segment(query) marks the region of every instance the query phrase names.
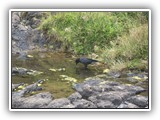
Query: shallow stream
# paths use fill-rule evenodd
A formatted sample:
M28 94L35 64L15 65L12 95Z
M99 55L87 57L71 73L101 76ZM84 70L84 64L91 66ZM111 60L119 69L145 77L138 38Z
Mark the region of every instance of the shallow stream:
M26 58L20 58L19 55L12 55L12 67L20 67L24 68L38 71L42 72L42 74L36 75L12 75L12 83L15 84L20 83L31 84L36 82L41 79L45 79L46 81L42 84L43 90L44 91L49 92L53 94L55 98L67 97L73 93L74 91L72 87L72 85L75 81L74 82L70 82L65 80L63 80L62 76L69 76L67 77L72 78L78 82L83 82L85 78L92 77L101 74L103 74L103 70L107 67L103 64L97 64L89 65L87 70L85 70L83 64L80 64L76 65L75 62L76 57L72 56L71 54L65 53L57 53L49 51L48 52L44 52L40 51L42 52L34 52L28 53L30 57ZM113 79L112 77L111 81L116 81L127 84L136 84L133 81L131 82L123 78L121 78ZM144 82L144 84L141 84L142 87L147 88L148 86L148 82ZM144 95L147 95L147 92L145 92Z

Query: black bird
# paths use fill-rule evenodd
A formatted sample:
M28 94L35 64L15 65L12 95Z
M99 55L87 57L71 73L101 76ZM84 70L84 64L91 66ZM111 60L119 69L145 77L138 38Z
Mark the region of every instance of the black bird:
M75 61L77 66L78 63L80 63L84 64L85 69L87 69L88 64L90 64L94 62L98 62L99 61L88 58L83 58L85 57L81 58L77 58Z

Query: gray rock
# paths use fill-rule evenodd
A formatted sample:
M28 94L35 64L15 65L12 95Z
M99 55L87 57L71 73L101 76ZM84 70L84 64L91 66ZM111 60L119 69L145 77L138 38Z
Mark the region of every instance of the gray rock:
M77 100L72 103L75 107L76 108L97 108L96 105L95 105L90 101L84 99L81 99Z
M44 73L39 71L23 68L21 67L12 67L12 75L17 75L15 74L22 75L30 75L34 76ZM22 59L22 58L21 57L21 59Z
M79 83L77 84L73 84L73 88L78 92L83 92L83 90L82 85L84 84Z
M88 100L94 103L97 107L98 108L115 108L115 106L111 101L107 100L98 99L97 97L99 96L97 95L98 96L93 96L89 97Z
M100 93L98 92L102 92L102 88L100 87L99 86L100 81L101 83L101 79L99 80L92 80L90 79L88 80L83 83L79 83L74 85L74 89L78 92L85 98L87 98L91 96Z
M37 81L39 82L37 82L26 87L22 90L19 92L23 95L24 95L28 93L30 93L34 91L37 91L42 90L42 87L37 85L40 83L43 83L41 82Z
M138 96L133 96L129 98L128 99L127 101L136 105L140 107L144 107L143 108L147 106L148 106L148 98L140 95L136 95Z
M115 106L111 101L105 100L99 100L101 101L97 102L97 108L115 108Z
M19 87L19 86L24 85L24 83L21 83L17 84L12 84L12 91L13 91Z
M24 97L20 97L16 96L12 97L12 108L44 108L51 102L53 98L51 94L47 92L45 93L40 93L26 98Z
M95 85L99 85L100 82L104 81L104 80L98 77L89 77L88 79L87 77L83 83L84 84L88 84L92 86Z
M25 100L25 98L23 98L18 95L17 96L17 92L16 95L13 91L12 96L12 102L11 102L13 110L15 108L24 108Z
M72 94L67 98L71 101L71 103L77 100L82 98L82 96L77 92L76 92Z
M147 108L148 106L148 98L143 96L137 95L138 94L146 90L142 88L142 87L130 85L121 84L117 82L114 82L106 81L102 79L98 79L94 77L93 80L91 77L82 83L78 83L73 86L76 91L76 92L71 95L67 98L64 98L56 99L46 103L44 101L45 104L41 104L39 103L35 104L35 100L30 98L33 98L31 97L26 97L28 98L21 97L25 94L32 91L38 90L37 84L43 82L43 80L39 80L35 83L26 87L25 89L20 91L21 92L13 92L12 94L13 106L16 108L20 107L29 108L40 108L38 107L45 108ZM42 96L39 98L43 98ZM26 104L26 106L24 105L22 104Z
M72 106L70 102L67 98L59 98L61 99L56 99L49 103L47 107L48 108L66 108L66 106Z
M113 86L117 86L122 85L118 82L109 82L105 84L108 84L106 85Z
M37 16L37 17L43 13L39 13L37 12L33 14L29 14L28 12L19 12L22 14L20 14L17 12L13 12L12 15L12 41L16 42L16 44L12 44L12 52L15 53L21 51L28 51L34 49L32 48L36 48L37 45L40 46L38 45L42 46L42 43L46 42L46 37L41 35L40 34L39 30L31 28L31 26L34 26L34 28L38 28L37 27L41 21L40 22L40 18L38 19L33 19L32 21L33 15L34 17Z
M18 74L22 75L26 74L28 70L26 68L16 67L12 67L12 74Z
M35 83L27 86L25 88L20 91L12 93L12 96L17 96L21 97L25 95L34 91L38 91L42 90L42 87L37 85L40 83L43 83L43 80L39 80Z
M27 52L19 52L19 57L18 55L17 59L22 60L26 60L27 58Z
M131 72L127 73L128 78L129 77L133 77L137 75L137 73L134 73Z
M123 101L122 105L121 103L119 107L118 105L118 108L140 108L136 105L131 103L125 101L124 103Z
M131 93L134 94L138 94L145 91L147 90L139 86L126 86L126 90Z
M74 108L76 107L72 104L67 104L69 105L65 105L62 107L59 108Z
M14 43L16 41L18 41L20 40L19 36L14 35L11 36ZM14 45L13 43L11 44Z
M117 71L111 71L113 72L109 72L108 75L112 76L114 78L119 78L121 75L121 73Z
M111 92L113 91L109 92L106 92L102 93L97 96L97 99L110 101L115 105L117 106L121 104L122 102L122 98L119 94L119 92L115 91Z
M18 25L18 30L23 31L27 31L28 30L27 27L21 24Z
M12 24L18 24L20 22L20 18L18 14L15 12L13 12L12 15Z

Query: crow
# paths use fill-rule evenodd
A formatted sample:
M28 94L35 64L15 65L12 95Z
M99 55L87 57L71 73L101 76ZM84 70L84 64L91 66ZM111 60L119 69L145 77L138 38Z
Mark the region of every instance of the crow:
M85 69L87 69L88 64L90 64L94 62L98 62L99 61L88 58L86 58L82 57L84 58L78 58L75 60L76 66L79 62L80 63L84 64Z

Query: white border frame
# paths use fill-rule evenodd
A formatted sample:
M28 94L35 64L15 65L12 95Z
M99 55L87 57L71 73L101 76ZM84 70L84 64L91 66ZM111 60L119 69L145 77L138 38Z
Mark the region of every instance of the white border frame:
M151 10L149 9L10 9L9 12L9 110L12 111L150 111L151 109ZM99 108L95 109L68 109L70 108L66 109L32 109L28 108L24 109L12 109L11 106L11 99L12 101L11 94L11 70L12 72L11 67L11 48L12 50L11 45L11 14L12 12L16 12L17 11L47 11L45 12L50 11L57 11L61 12L66 11L66 12L69 11L67 12L76 11L78 12L83 11L81 12L86 11L86 12L89 11L95 11L100 12L105 11L107 12L118 11L122 12L120 11L148 11L149 13L149 29L148 27L149 31L149 97L148 95L149 99L149 109L117 109L119 108L115 109L97 109Z

